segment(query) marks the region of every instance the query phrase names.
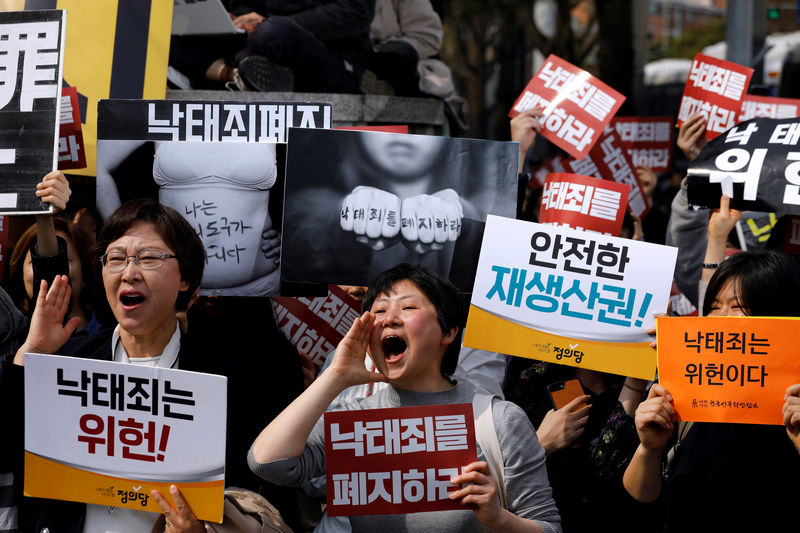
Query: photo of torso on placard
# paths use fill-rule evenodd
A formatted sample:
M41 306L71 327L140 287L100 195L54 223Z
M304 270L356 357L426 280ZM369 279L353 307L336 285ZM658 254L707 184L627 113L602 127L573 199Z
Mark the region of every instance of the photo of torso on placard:
M356 131L328 131L293 128L289 133L283 246L281 259L282 281L366 285L380 272L401 262L424 265L448 276L461 290L471 291L486 214L504 213L512 217L515 211L518 149L516 144L491 141Z

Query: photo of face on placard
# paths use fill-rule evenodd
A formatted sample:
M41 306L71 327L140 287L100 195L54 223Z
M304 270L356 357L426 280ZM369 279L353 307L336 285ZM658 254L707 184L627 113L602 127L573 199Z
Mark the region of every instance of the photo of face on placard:
M290 132L287 159L284 235L281 255L282 281L366 285L380 272L401 262L421 264L448 276L462 291L471 291L486 214L515 216L518 148L516 144L492 141L357 131L328 131L292 128Z
M97 206L104 219L122 203L130 199L148 197L175 209L190 222L205 246L207 258L201 285L201 295L265 296L277 295L279 286L279 263L282 184L278 152L285 153L282 145L270 143L158 141L99 140L97 164Z

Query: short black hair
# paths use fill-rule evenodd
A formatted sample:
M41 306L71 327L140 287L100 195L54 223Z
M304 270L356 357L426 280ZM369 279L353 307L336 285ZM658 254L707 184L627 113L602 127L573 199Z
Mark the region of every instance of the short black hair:
M464 322L464 301L460 292L450 281L439 274L420 265L412 265L408 263L401 263L381 273L370 285L363 300L362 311L367 311L371 309L373 303L378 296L389 293L398 282L407 280L415 284L433 305L436 310L438 322L444 334L454 327L458 328L455 337L446 350L441 363L441 374L448 378L455 372L459 355Z
M200 285L205 264L205 249L202 242L186 219L172 208L160 204L150 199L139 199L125 202L109 216L104 223L95 246L95 252L98 257L102 256L110 243L120 238L137 222L144 222L150 224L169 247L173 249L178 261L182 280L188 283L188 289L179 293L175 305L177 311L187 310L191 297Z
M749 316L800 316L800 263L788 254L775 250L762 250L736 253L723 262L717 269L709 282L703 304L703 315L707 316L711 311L711 306L723 287L730 279L734 284L734 290L739 304Z

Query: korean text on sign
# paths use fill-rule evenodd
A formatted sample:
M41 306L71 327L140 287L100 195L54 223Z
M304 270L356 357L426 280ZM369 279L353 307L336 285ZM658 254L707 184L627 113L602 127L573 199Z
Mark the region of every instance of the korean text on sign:
M585 71L551 54L543 66L530 82L517 100L509 113L512 118L519 114L537 106L542 107L544 115L541 121L543 126L542 135L577 159L586 155L623 102L625 97Z
M742 102L741 109L737 122L743 122L758 117L782 119L783 118L796 118L800 116L800 99L778 98L749 95L745 95Z
M711 139L736 125L743 97L747 90L753 69L698 53L693 60L682 98L678 116L677 126L680 127L692 114L701 113L706 119L706 138Z
M676 251L671 248L581 231L490 216L487 222L464 341L467 346L625 375L654 376L655 356L650 348L646 329L656 323L652 314L666 308L673 274Z
M543 224L548 224L612 235L618 235L621 228L630 187L612 181L572 174L557 173L548 175L543 189L539 220Z
M649 167L656 173L667 172L671 166L674 120L670 117L617 117L612 120L612 126L616 131L623 145L626 149L634 167Z
M460 509L460 505L453 505L448 496L456 487L450 484L450 479L476 459L474 425L471 403L325 413L326 469L328 480L328 512L332 515L388 514L451 509Z
M324 365L326 358L335 348L350 328L356 318L360 315L358 303L339 287L331 284L327 297L272 297L272 305L278 327L297 349L304 352L311 358L318 370Z
M780 424L784 390L791 384L800 382L800 364L793 355L793 332L798 319L784 318L720 317L698 317L675 318L658 319L659 374L661 382L671 393L680 420L768 424Z
M170 484L178 484L197 516L217 521L221 518L225 463L225 428L227 398L225 377L170 369L58 356L25 354L25 491L32 496L159 511L157 503L147 496L154 489L168 492Z

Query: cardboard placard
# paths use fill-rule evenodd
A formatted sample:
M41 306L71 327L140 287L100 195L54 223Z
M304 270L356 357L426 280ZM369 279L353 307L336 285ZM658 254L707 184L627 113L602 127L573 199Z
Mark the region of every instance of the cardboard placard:
M695 113L700 113L707 119L705 135L707 139L712 139L736 125L743 98L748 88L753 69L720 59L698 53L693 60L682 98L676 125L678 128Z
M324 364L328 355L335 349L349 330L355 319L361 315L361 304L336 285L328 285L328 297L275 297L271 299L277 326L299 351L306 353L312 360L318 373Z
M99 2L88 2L84 0L25 0L25 9L65 9L69 14L69 26L66 33L66 54L64 64L64 85L77 87L87 165L85 169L76 169L72 173L95 177L98 101L105 98L124 99L163 99L165 95L172 18L173 0L132 1L128 0L106 0Z
M80 119L80 113L78 101L78 93L76 87L63 87L61 94L61 105L59 125L58 158L58 170L78 169L86 167L85 149Z
M287 150L286 188L281 256L281 280L287 282L357 285L366 286L381 272L402 262L421 264L450 278L459 289L468 292L472 286L485 217L488 213L512 216L516 213L519 147L516 143L420 135L408 135L363 131L349 131L291 128Z
M648 167L657 173L669 172L671 166L673 142L674 121L673 117L622 117L616 116L611 123L627 150L634 167Z
M171 483L177 485L198 519L221 522L224 490L227 377L169 369L50 355L25 354L25 495L127 508L162 513L161 509L149 493L155 489L168 496Z
M450 479L461 473L463 468L477 460L472 403L326 412L324 416L325 430L327 492L327 512L331 516L394 514L446 510L463 510L464 506L447 496L458 488L450 483Z
M0 160L0 214L41 214L52 210L51 204L43 202L35 194L37 185L45 175L57 168L58 152L58 126L64 43L66 24L66 12L62 10L0 12L0 26L2 30L0 41Z
M703 207L718 207L720 198L723 193L731 197L731 207L744 211L774 213L779 217L785 214L800 214L800 157L796 149L800 134L800 118L778 119L757 118L740 124L709 142L687 172L688 199L691 204Z
M797 318L729 317L659 317L657 327L659 381L672 395L678 420L705 422L718 422L760 424L783 424L781 410L786 389L789 385L800 382L800 361L797 357L795 328L800 324Z
M629 186L606 180L574 174L555 173L549 175L544 183L539 219L539 223L618 236L621 229L630 190Z
M784 118L795 118L800 117L800 99L783 98L749 95L745 95L743 99L740 112L738 116L737 122L743 122L758 117L783 119Z
M467 324L464 333L464 346L645 379L654 379L656 356L645 330L655 325L654 313L666 311L677 253L677 248L491 216L487 221Z
M607 127L598 141L587 156L581 160L569 160L567 165L573 173L588 176L595 176L629 186L628 209L631 213L641 218L647 214L651 207L634 166L617 132L611 127Z
M276 145L285 142L289 127L331 127L331 103L313 103L194 101L100 100L98 113L97 207L104 218L124 201L135 198L149 197L177 210L193 227L205 246L206 262L200 289L202 295L235 296L273 296L279 293L280 278L278 262L281 244L284 150Z
M551 54L542 67L530 81L508 114L511 118L538 105L543 108L543 116L540 120L543 127L540 134L577 159L585 157L624 101L624 96L587 72Z

